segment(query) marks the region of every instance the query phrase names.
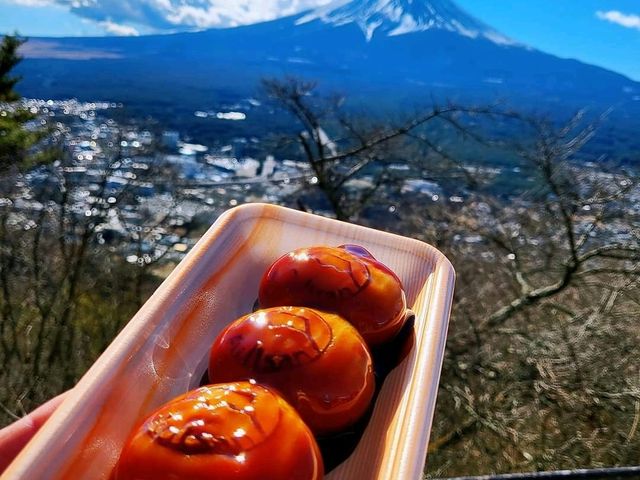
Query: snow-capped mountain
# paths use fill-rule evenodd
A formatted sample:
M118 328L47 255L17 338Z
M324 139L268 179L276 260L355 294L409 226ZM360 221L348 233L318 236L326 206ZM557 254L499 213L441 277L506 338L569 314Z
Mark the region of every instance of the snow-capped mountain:
M369 41L376 34L383 34L389 36L400 35L424 31L432 29L442 29L457 33L472 38L484 37L498 44L514 44L514 42L467 13L448 0L339 0L306 14L297 20L298 25L317 20L338 26L353 23L359 26Z

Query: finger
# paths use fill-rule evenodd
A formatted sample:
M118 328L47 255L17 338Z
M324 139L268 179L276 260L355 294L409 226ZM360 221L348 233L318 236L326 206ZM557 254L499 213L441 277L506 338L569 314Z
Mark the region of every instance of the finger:
M50 400L22 418L10 425L0 430L0 473L4 471L7 467L55 410L63 400L67 392L66 392Z

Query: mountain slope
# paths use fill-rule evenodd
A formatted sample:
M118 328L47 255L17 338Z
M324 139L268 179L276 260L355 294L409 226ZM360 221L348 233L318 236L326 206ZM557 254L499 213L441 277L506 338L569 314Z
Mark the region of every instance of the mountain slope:
M430 101L432 96L486 101L498 98L517 104L552 110L571 108L583 105L637 107L640 85L619 74L573 60L561 59L512 42L458 8L449 0L352 0L291 17L244 27L149 37L36 39L26 51L27 58L21 67L25 80L22 85L23 95L39 97L74 97L120 101L155 114L159 111L167 116L215 107L254 94L261 78L267 76L297 75L317 80L323 87L365 100L375 98L377 103L416 105Z
M340 0L308 13L297 20L298 25L317 20L337 26L353 23L357 24L363 31L367 39L371 39L374 33L381 33L391 36L418 32L433 29L443 29L473 38L480 36L487 38L498 43L509 44L513 42L465 12L448 0L366 0L345 2Z

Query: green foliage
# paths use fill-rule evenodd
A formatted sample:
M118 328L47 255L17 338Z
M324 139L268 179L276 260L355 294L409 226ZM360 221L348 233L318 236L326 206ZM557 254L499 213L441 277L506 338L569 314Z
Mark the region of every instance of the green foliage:
M1 109L0 114L0 174L9 171L12 167L22 171L39 164L50 161L52 152L35 152L34 147L49 135L47 130L38 128L28 128L27 124L33 120L34 116L29 112L23 109Z
M18 100L21 96L13 89L20 79L20 77L10 76L11 71L22 59L18 53L18 48L26 41L15 35L9 35L4 37L0 46L0 102L10 102Z
M14 88L21 77L11 76L11 71L21 60L18 50L25 40L15 36L5 36L0 44L0 175L14 169L23 171L34 166L52 160L51 152L35 152L34 147L47 137L49 132L33 123L35 115L13 103L21 98Z

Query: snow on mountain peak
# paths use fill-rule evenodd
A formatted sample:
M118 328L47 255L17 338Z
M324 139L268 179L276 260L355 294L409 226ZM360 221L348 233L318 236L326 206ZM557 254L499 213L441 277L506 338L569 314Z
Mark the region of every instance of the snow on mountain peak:
M337 0L330 4L312 11L298 19L297 24L302 24L317 20L338 26L355 22L362 30L369 42L372 38L375 32L381 32L389 36L393 36L434 29L442 29L454 32L472 38L483 37L495 43L511 45L515 43L465 12L449 0Z

